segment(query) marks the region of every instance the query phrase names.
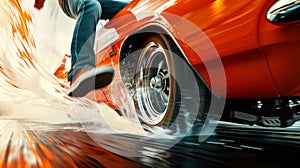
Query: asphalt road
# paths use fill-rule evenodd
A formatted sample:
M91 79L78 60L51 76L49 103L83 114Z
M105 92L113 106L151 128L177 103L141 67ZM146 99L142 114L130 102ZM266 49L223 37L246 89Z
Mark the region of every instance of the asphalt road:
M272 168L277 167L290 167L300 165L300 140L300 132L298 127L286 129L276 129L236 125L224 124L219 124L213 135L212 135L205 141L200 143L197 136L184 137L179 143L167 150L161 150L165 147L174 142L174 140L160 139L140 142L137 137L129 135L118 136L118 142L108 137L103 139L107 144L111 144L113 148L117 147L125 151L131 147L127 144L141 144L145 147L139 153L139 157L127 157L114 154L102 147L92 139L85 131L75 130L70 126L63 125L64 129L51 131L37 131L27 130L21 134L13 133L10 135L11 139L7 142L5 150L2 150L1 167L6 167L19 165L24 166L29 165L33 167L135 167L188 167L186 168L201 167L244 167L268 167ZM160 151L156 154L150 153L152 151ZM2 145L6 144L2 141Z
M160 167L164 165L163 167L185 167L189 168L198 167L205 167L203 168L212 167L260 167L264 168L268 167L272 168L277 167L292 167L300 165L300 158L299 160L300 152L300 133L299 128L296 127L287 129L276 129L245 126L241 125L219 124L214 135L210 136L205 142L199 143L196 136L184 138L176 145L164 153L152 158L148 157L146 159L143 157L136 159L140 163L152 167Z

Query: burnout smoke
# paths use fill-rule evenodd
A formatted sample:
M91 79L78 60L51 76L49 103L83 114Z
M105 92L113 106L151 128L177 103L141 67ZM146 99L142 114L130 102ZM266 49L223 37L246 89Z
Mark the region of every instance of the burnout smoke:
M133 157L145 155L153 155L164 152L180 141L184 137L193 134L201 135L199 141L203 141L214 131L215 125L210 122L219 120L224 107L224 101L212 95L208 98L210 103L205 120L199 118L204 112L204 108L200 105L206 101L198 87L203 85L199 85L199 78L195 76L191 67L185 60L184 52L177 48L162 48L154 49L157 45L148 45L149 49L140 47L133 51L119 51L127 56L112 66L117 70L115 78L120 80L113 83L103 91L110 92L110 100L117 107L119 114L104 103L94 103L101 91L92 92L85 98L72 99L66 96L68 84L54 77L53 72L59 63L70 42L72 30L72 24L70 20L65 20L68 24L62 28L57 24L63 16L53 1L48 1L43 10L44 21L37 22L38 14L22 1L4 0L0 7L1 11L1 18L5 18L0 21L1 30L0 35L4 43L0 47L0 53L1 81L1 119L19 119L52 124L42 127L46 130L53 130L53 124L68 124L80 122L81 126L76 125L74 129L79 130L83 127L87 134L99 145L110 151L124 156ZM211 89L222 90L226 93L226 83L222 64L216 50L205 34L199 28L183 18L167 13L142 13L133 9L136 22L146 17L153 17L153 20L163 20L165 28L178 32L178 39L190 47L197 55L199 60L203 60L211 82ZM156 106L157 109L170 107L171 96L157 99L152 97L152 93L161 93L160 90L169 88L167 80L175 82L178 90L178 104L175 108L176 112L170 125L162 127L151 123L150 118L154 115L147 116L146 110L142 111L143 103L151 102L154 106L158 101L162 107ZM99 53L101 49L106 50L108 46L129 35L123 32L120 34L115 27L108 28L99 26L96 33L95 52ZM141 57L143 53L152 53L172 56L171 62L153 60L153 64L145 64L149 57ZM169 32L163 32L159 29L142 29L130 35L161 33L167 37ZM153 150L151 142L164 140L171 142L163 146L158 150ZM111 25L122 23L133 17L127 16L110 21ZM156 71L154 78L144 78L145 68ZM150 87L156 91L154 92L141 88L144 80L152 83ZM21 138L25 136L27 130L35 130L35 124L31 124L26 131L19 131ZM178 27L174 28L167 20L172 20L176 23L185 24L184 28ZM198 130L193 130L194 123L200 122L205 124L200 126ZM135 135L135 141L126 139L126 135ZM186 29L193 38L188 40L185 36ZM17 121L17 125L19 129L24 123ZM11 138L15 140L16 136L8 136L5 142ZM172 47L177 47L177 43L173 40ZM46 133L36 134L37 139ZM46 10L47 5L51 6L50 10ZM59 34L67 29L68 33ZM25 139L23 143L31 143ZM130 41L133 46L136 41ZM162 78L163 82L157 82ZM155 94L163 97L163 94ZM161 12L164 6L160 8Z

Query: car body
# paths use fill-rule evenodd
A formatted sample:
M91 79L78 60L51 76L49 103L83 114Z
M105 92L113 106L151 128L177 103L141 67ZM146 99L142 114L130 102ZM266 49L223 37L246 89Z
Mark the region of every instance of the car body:
M148 125L165 125L160 121L170 124L175 113L177 106L171 104L176 101L176 94L170 94L174 91L170 85L177 85L176 80L164 81L169 76L162 72L154 72L161 75L153 76L148 79L135 79L141 72L147 75L144 69L159 58L149 58L153 55L164 55L162 50L170 50L183 59L190 71L184 72L191 73L197 78L198 84L202 89L199 94L202 100L195 98L199 101L204 101L199 106L206 106L203 110L211 108L212 96L224 101L222 120L267 126L289 126L299 119L300 77L300 56L300 30L299 1L277 0L246 0L242 1L232 0L159 0L133 0L105 25L97 30L95 49L97 53L97 66L113 64L116 71L114 83L121 87L130 87L134 85L136 91L139 87L147 87L158 92L166 85L170 91L163 91L167 96L164 104L169 104L172 108L162 105L158 107L151 100L152 91L147 93L147 88L140 92L136 93L135 100L136 107L147 113L149 119L159 115L158 121L151 122L145 121ZM110 87L97 91L99 101L107 101L111 106L117 108L113 100ZM173 66L174 60L168 60L169 56L162 58L174 78L178 78L177 74L179 65ZM136 61L124 61L126 57L138 49L142 51L137 55L133 54L131 59ZM155 109L155 115L148 114L150 107ZM161 71L159 60L156 64L159 68L151 71ZM282 11L280 7L288 7L293 6ZM124 76L124 71L129 71L128 76ZM192 85L185 89L194 90ZM187 85L191 82L183 79ZM160 112L154 108L159 109L165 112ZM211 96L203 96L204 93ZM164 101L163 97L158 101Z

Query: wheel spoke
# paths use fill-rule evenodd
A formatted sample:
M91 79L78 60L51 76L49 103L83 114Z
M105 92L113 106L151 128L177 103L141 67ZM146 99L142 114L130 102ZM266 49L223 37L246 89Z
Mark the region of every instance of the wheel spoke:
M161 97L164 102L168 102L168 95L166 93L162 92L160 92Z
M157 75L159 75L161 69L163 64L163 60L162 59L158 65Z
M170 76L168 72L166 75L161 78L164 80L165 80L169 78Z
M155 102L158 108L159 109L160 109L158 114L157 114L158 116L160 112L161 113L164 109L163 105L164 107L164 101L160 95L159 97L160 94L156 92L155 95L155 99L156 101Z

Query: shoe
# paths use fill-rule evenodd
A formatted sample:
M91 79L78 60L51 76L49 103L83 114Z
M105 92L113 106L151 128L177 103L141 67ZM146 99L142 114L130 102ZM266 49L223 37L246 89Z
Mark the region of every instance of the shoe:
M99 67L91 69L84 69L84 71L79 72L76 74L75 81L76 82L72 83L69 89L68 95L74 97L82 97L92 90L98 89L104 87L108 85L112 82L114 75L114 71L113 67L109 66L101 66L103 67Z

